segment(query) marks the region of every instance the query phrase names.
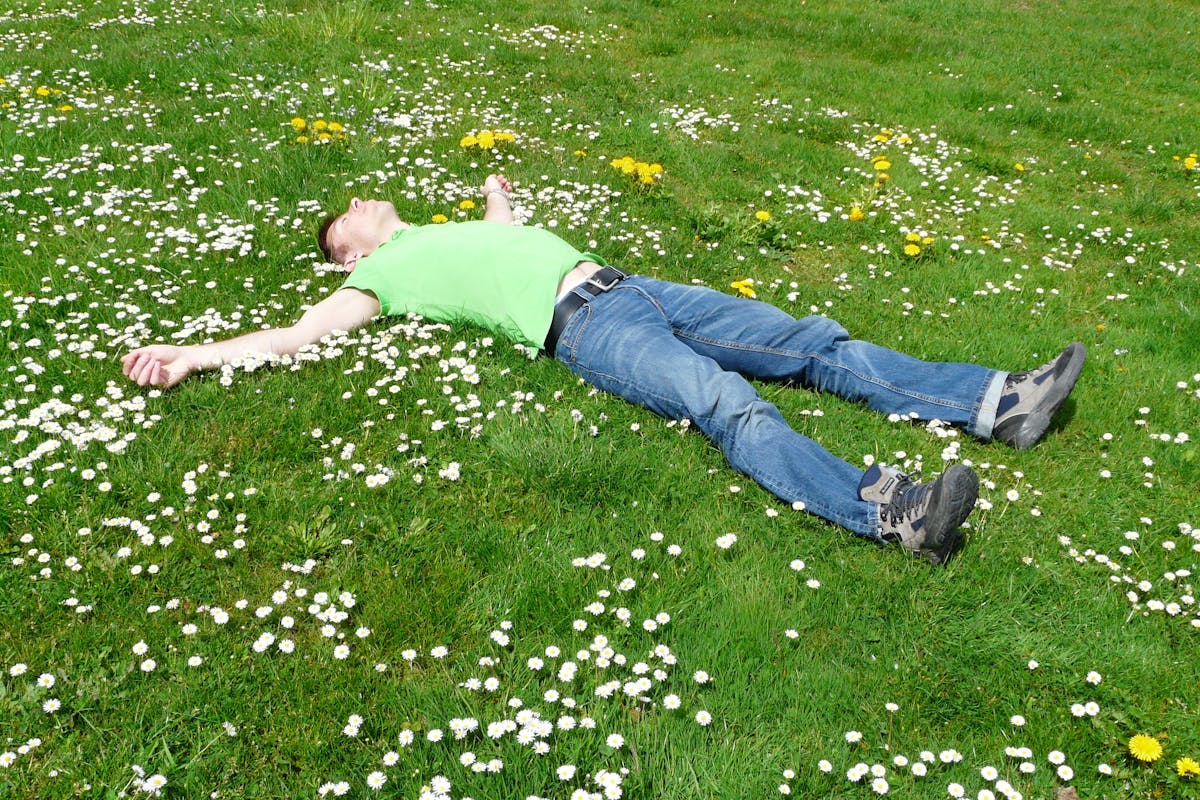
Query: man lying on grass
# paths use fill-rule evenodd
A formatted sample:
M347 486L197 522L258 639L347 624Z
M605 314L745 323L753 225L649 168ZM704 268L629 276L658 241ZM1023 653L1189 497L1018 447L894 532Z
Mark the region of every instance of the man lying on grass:
M380 315L415 313L439 322L469 321L541 350L592 384L671 419L688 419L721 448L730 464L784 501L876 541L896 543L935 564L944 562L962 541L960 527L975 505L979 479L967 465L953 465L933 482L919 483L886 467L872 466L866 473L827 452L820 444L792 430L775 407L761 398L744 376L790 383L863 403L880 412L953 423L978 437L1025 449L1039 440L1077 380L1086 355L1083 346L1073 342L1055 360L1025 373L1008 373L970 364L926 362L850 337L841 325L820 315L797 319L770 304L729 296L713 290L622 273L595 254L579 251L546 229L514 225L507 178L493 174L483 183L484 221L413 226L401 220L391 202L353 199L345 212L327 219L317 235L323 254L350 272L341 289L312 307L292 327L258 331L210 344L186 346L151 345L123 356L123 373L141 386L173 387L192 372L219 367L250 352L289 355L335 331L353 331Z

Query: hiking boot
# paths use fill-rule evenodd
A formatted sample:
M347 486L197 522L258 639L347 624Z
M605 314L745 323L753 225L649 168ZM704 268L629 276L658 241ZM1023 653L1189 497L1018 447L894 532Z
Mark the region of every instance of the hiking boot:
M993 427L992 437L1016 449L1027 449L1042 438L1056 412L1067 398L1079 377L1086 355L1084 345L1072 342L1053 361L1029 371L1011 374L1006 378L1002 395L998 404L996 421Z
M881 535L884 540L897 543L935 565L944 563L961 544L962 538L959 528L973 509L978 493L978 477L969 467L955 463L933 482L920 483L896 471L874 465L868 471L859 486L859 498L880 504Z

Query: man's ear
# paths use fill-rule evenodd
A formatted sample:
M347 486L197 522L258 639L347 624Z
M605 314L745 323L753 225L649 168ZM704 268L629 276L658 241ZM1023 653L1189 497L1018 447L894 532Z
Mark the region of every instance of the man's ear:
M356 267L358 255L345 259L342 264L346 273L352 272Z

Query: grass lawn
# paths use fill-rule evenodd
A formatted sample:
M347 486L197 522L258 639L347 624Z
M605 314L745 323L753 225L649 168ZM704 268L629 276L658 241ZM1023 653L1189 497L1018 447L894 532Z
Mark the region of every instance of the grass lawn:
M1194 596L1200 549L1200 267L1195 8L1191 3L816 2L381 2L15 1L0 21L0 797L750 798L763 797L1175 798L1200 796L1200 609ZM1020 453L940 425L885 418L853 404L788 386L760 385L795 428L857 466L880 461L930 477L956 461L974 466L983 482L962 553L937 569L795 511L740 475L695 431L589 389L561 366L475 328L390 318L281 362L250 358L161 393L124 380L119 356L149 342L194 343L287 324L342 282L314 245L317 223L354 196L388 198L414 224L480 217L479 186L492 171L511 177L519 222L546 226L629 271L756 296L796 315L829 314L856 336L924 358L1027 370L1077 340L1090 352L1080 384L1043 443ZM624 158L663 169L645 184L619 167Z

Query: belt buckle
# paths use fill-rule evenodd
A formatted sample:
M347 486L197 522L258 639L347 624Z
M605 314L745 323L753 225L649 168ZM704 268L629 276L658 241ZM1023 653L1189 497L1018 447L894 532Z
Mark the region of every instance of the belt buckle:
M615 275L609 282L603 283L596 280L595 277L602 269L587 278L585 282L598 289L601 293L606 292L612 288L625 277L619 270L612 269Z

